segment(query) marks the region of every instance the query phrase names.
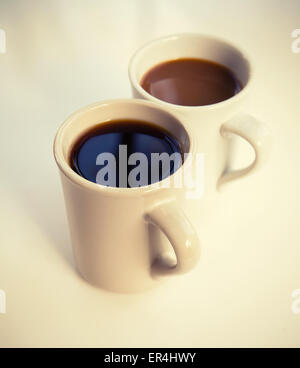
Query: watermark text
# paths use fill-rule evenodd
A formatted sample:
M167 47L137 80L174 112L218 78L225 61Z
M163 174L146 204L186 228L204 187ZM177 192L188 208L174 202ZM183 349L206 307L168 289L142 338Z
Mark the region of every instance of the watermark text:
M4 30L2 29L0 29L0 54L5 54L6 52L6 34Z
M292 292L291 296L293 300L291 305L291 309L294 314L300 314L300 289L297 289Z
M291 37L295 39L292 43L291 45L291 49L293 53L298 54L300 53L300 29L296 29L292 31L291 36Z
M175 152L171 154L165 152L159 153L151 153L151 155L147 155L141 152L135 152L128 155L127 149L127 145L119 145L119 151L117 155L107 152L99 153L96 158L96 162L97 172L95 182L100 185L115 187L129 187L131 188L152 185L152 188L185 188L186 199L200 199L204 192L204 154L200 153L190 154L192 153L183 153Z
M6 312L6 294L1 288L0 290L0 314L5 314Z

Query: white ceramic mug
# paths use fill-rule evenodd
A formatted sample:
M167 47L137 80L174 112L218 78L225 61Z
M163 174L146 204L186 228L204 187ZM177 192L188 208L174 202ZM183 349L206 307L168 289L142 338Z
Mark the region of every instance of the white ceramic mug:
M94 125L112 120L124 119L143 120L164 128L174 136L180 145L183 152L194 153L193 139L177 118L164 109L151 102L131 99L132 100L118 100L95 103L76 112L67 119L58 131L54 144L54 154L61 176L74 254L79 271L86 280L95 285L115 292L135 292L150 288L162 278L162 276L187 272L197 263L199 256L199 244L197 234L181 209L185 194L185 188L162 188L163 182L169 178L161 180L159 188L155 185L132 188L107 187L90 182L76 173L70 166L70 152L77 139ZM151 239L156 237L158 231L163 232L170 241L177 259L177 265L168 265L160 260L168 250L158 243L152 244ZM172 175L173 179L182 174L182 170L191 164L189 159Z
M264 163L270 148L270 138L269 131L265 124L259 121L252 116L240 113L243 103L249 92L252 78L252 67L248 57L242 52L228 42L213 37L197 34L179 34L165 37L149 42L135 53L129 64L129 76L134 97L146 99L153 102L175 114L187 127L197 142L197 149L205 155L205 174L204 179L205 197L212 197L223 184L254 172ZM203 106L181 106L165 102L154 97L143 89L140 84L142 78L146 72L160 63L180 58L198 58L210 60L223 65L230 69L241 83L243 87L241 91L232 97L219 103ZM254 148L256 155L255 159L248 167L238 170L229 170L228 154L229 142L228 137L232 133L246 139Z

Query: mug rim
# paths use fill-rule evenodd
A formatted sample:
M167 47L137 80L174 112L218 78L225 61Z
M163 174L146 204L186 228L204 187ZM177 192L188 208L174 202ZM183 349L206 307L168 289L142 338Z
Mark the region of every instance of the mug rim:
M139 194L151 193L161 189L174 189L171 187L163 187L163 183L167 182L168 178L178 176L182 171L184 166L191 165L191 157L195 152L195 143L191 133L184 123L168 110L150 101L138 99L111 99L95 102L85 106L77 110L67 117L57 130L53 145L53 152L55 160L60 170L71 182L84 188L102 193L119 196L133 196ZM189 140L189 154L187 158L177 170L166 178L155 183L139 187L111 187L95 183L81 176L72 169L69 163L66 159L63 150L64 133L74 121L87 112L102 105L114 104L118 104L122 103L145 106L158 111L162 111L178 123L184 130Z
M137 49L130 59L128 66L128 75L131 83L142 96L146 99L159 104L162 106L179 111L206 111L224 107L233 102L242 98L246 94L253 79L253 65L248 54L243 50L225 39L207 34L187 32L188 33L180 33L172 34L153 39L145 43ZM193 38L204 39L221 43L231 48L240 53L242 57L245 61L248 67L248 71L249 75L247 83L243 86L242 90L233 96L225 100L212 104L207 105L191 106L180 105L167 102L153 96L142 87L136 77L135 68L137 57L150 47L161 42L180 38ZM154 64L147 70L149 70L159 64Z

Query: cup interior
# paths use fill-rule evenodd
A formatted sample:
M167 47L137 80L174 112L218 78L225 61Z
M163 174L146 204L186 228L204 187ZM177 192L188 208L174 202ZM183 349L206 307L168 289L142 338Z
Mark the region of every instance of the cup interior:
M130 99L132 100L118 100L99 103L94 104L80 110L69 117L59 130L57 134L54 147L56 158L59 164L64 160L64 165L68 165L70 169L70 156L72 149L78 138L83 135L94 126L111 121L122 119L131 119L149 122L155 125L159 128L161 127L167 131L170 135L174 137L179 144L182 153L186 153L190 152L191 146L191 141L188 133L180 121L174 116L163 109L156 106L152 102Z
M141 80L145 73L160 63L181 58L200 58L216 62L225 66L230 69L241 83L243 88L248 84L250 77L250 65L248 60L243 53L232 45L222 40L206 36L193 34L175 35L152 41L137 51L130 62L129 71L132 82L137 85L146 93L140 86Z

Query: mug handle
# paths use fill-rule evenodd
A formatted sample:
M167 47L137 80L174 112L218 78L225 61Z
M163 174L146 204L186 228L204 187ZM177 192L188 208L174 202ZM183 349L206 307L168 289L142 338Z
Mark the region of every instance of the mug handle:
M145 214L145 220L149 223L157 227L166 235L174 250L177 259L177 263L174 267L169 267L159 262L160 258L157 258L152 265L152 270L155 275L165 275L186 273L194 267L198 261L200 254L200 249L199 240L196 232L192 225L182 210L173 202L168 202L156 206Z
M269 155L271 144L270 132L266 124L259 121L251 115L245 114L240 114L222 125L220 130L220 134L227 139L229 134L235 134L243 138L254 148L255 154L255 159L248 167L236 170L228 171L226 169L219 179L217 186L218 189L224 184L247 175L254 172L264 165Z

